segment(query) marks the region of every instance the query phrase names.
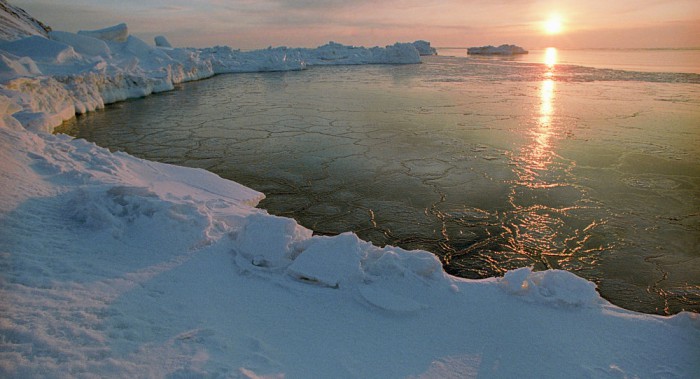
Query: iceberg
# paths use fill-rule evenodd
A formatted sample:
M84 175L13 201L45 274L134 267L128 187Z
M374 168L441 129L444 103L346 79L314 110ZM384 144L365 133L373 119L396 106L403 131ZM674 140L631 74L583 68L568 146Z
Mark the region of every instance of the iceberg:
M491 45L479 47L471 47L466 50L469 55L507 55L528 54L528 51L519 46L513 45L504 44L497 47Z
M534 377L694 377L700 370L700 315L686 312L670 317L633 313L610 304L598 295L594 284L568 272L519 269L498 278L474 281L446 275L437 257L427 252L375 246L348 232L337 236L318 236L289 218L275 217L255 207L265 195L203 170L152 162L104 149L84 140L46 133L64 120L113 102L171 88L173 84L226 72L301 69L320 64L407 63L420 58L412 43L366 49L331 43L316 49L276 48L246 53L226 47L191 49L152 47L130 35L119 42L110 37L59 33L42 40L32 37L2 44L0 51L0 232L0 377L345 378Z
M413 42L414 47L418 50L420 55L422 56L437 55L437 51L435 48L431 47L430 42L423 40L420 40Z

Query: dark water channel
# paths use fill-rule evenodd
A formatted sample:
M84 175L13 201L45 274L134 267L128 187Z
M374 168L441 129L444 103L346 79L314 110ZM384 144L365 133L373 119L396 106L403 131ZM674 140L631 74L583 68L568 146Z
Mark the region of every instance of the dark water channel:
M565 269L598 283L602 296L625 308L651 313L674 313L684 309L700 312L700 84L625 80L578 80L577 68L560 68L553 76L545 65L480 62L434 56L421 65L397 66L321 67L300 72L227 75L180 86L174 91L112 105L66 123L60 131L151 160L206 169L267 194L260 206L271 213L291 217L320 235L352 231L377 245L391 244L410 249L425 249L439 255L449 273L470 279L501 275L507 270L524 266Z

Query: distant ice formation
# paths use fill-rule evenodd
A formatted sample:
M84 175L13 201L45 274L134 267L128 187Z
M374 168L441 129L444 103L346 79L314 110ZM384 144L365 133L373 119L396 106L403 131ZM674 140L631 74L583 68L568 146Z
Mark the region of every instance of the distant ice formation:
M418 40L414 42L413 43L414 47L416 48L421 56L437 55L437 51L435 48L431 47L430 42L423 40Z
M506 55L527 54L528 51L519 46L513 45L504 44L497 47L491 45L479 47L471 47L466 50L469 55Z

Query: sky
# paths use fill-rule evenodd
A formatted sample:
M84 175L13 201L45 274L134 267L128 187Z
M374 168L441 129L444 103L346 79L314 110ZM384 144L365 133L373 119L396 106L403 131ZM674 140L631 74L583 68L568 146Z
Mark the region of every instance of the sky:
M463 47L489 45L514 44L530 49L549 47L566 48L677 48L700 47L700 0L585 0L561 1L517 0L215 0L9 0L54 29L72 32L101 28L125 22L131 33L151 43L155 35L165 35L175 47L200 47L223 45L244 49L264 48L270 46L314 47L333 41L349 45L378 46L421 39L430 41L435 47ZM552 17L559 17L563 26L558 34L547 34L543 24Z

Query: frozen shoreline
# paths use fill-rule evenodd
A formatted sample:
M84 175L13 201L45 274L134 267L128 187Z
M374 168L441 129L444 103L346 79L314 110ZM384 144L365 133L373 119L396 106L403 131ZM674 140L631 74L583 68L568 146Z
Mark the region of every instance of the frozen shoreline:
M447 276L436 257L427 252L373 246L350 233L321 238L290 219L276 217L254 207L264 195L205 171L151 162L103 149L83 140L45 133L66 119L116 101L171 89L174 84L226 72L302 69L308 64L414 63L418 51L406 44L383 49L354 48L331 44L313 50L280 48L244 53L221 47L197 50L154 48L127 36L125 42L106 41L60 32L66 46L36 37L11 45L1 43L0 148L2 188L0 195L0 257L3 305L0 329L0 376L7 377L378 377L557 377L565 373L570 377L691 377L700 371L700 316L685 312L672 317L638 314L612 305L598 296L594 284L565 271L533 272L526 268L509 272L504 278L473 281ZM18 57L19 51L29 51L34 57Z

